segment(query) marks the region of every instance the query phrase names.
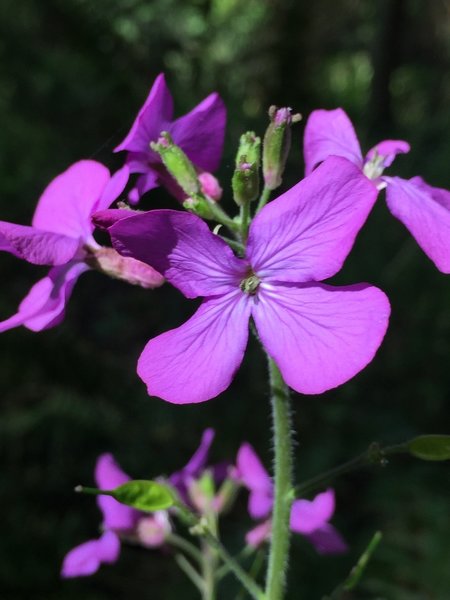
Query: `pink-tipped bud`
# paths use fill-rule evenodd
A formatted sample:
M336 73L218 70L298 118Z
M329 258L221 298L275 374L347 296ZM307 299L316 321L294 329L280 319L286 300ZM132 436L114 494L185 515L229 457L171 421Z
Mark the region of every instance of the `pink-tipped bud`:
M136 532L139 540L142 545L149 548L155 548L163 545L167 537L171 532L171 525L166 511L158 511L147 517L140 519L136 528Z
M222 196L223 191L216 177L210 173L205 171L198 175L198 179L200 183L201 192L211 200L216 202L220 200Z
M269 110L270 123L265 133L263 149L263 174L266 187L271 190L275 189L281 185L284 170L291 143L291 124L298 122L301 118L301 114L292 114L291 108L287 107L278 108L272 105Z

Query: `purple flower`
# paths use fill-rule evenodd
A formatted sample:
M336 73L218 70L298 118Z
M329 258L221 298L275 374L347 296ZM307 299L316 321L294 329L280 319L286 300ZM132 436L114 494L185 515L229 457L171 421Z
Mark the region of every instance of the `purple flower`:
M152 265L188 298L206 297L199 309L186 323L149 341L139 360L137 372L147 385L149 394L177 404L201 402L216 396L228 387L243 358L248 336L248 320L252 317L264 346L278 365L287 384L301 393L318 394L343 383L355 375L371 361L383 338L388 324L389 302L380 289L364 284L342 287L332 287L318 282L332 276L339 271L376 198L376 188L355 166L345 159L335 157L329 159L309 176L264 208L251 223L245 259L238 258L224 241L212 233L204 222L195 215L171 210L156 210L115 221L115 212L96 215L97 222L107 225L117 252Z
M115 152L128 151L126 161L131 173L139 173L135 189L130 193L129 200L135 204L145 192L162 185L180 200L185 199L185 195L165 169L158 154L150 148L150 142L157 142L162 131L167 131L178 146L183 150L199 171L211 172L218 168L222 151L225 130L226 114L225 106L217 93L212 93L190 112L173 121L173 100L165 81L164 74L160 74L156 79L145 102L125 139L115 148Z
M405 225L425 253L442 273L450 273L450 191L430 186L417 176L409 180L383 175L383 170L391 165L397 154L409 152L410 147L407 142L399 140L384 140L371 149L364 158L352 124L345 112L339 108L334 110L316 110L310 115L305 129L304 146L304 154L307 174L311 173L318 163L332 155L345 157L359 167L367 177L375 182L380 190L386 186L386 201L391 213Z
M309 540L320 554L332 554L341 553L347 551L347 545L339 533L329 522L335 512L335 499L333 489L328 490L314 497L311 501L304 499L295 500L292 505L290 519L290 531L301 534ZM238 451L235 475L250 492L248 508L250 516L255 519L266 519L246 534L246 540L249 545L258 546L269 538L271 534L271 516L273 505L273 484L271 479L251 445L245 442Z
M108 208L123 191L129 176L128 167L123 167L111 177L108 169L98 162L85 160L74 164L52 181L45 190L37 205L31 226L24 226L0 221L0 249L35 265L49 265L53 267L46 276L35 284L21 303L16 314L0 323L0 332L22 325L34 331L38 331L55 326L63 320L66 306L78 277L91 268L85 262L89 248L93 251L100 248L93 238L94 227L90 217L96 211ZM153 286L160 285L163 280L159 273L150 270L145 274ZM141 270L149 268L140 264ZM139 269L135 262L132 267Z
M102 528L104 532L99 539L87 541L69 551L63 562L61 575L66 578L91 575L97 571L102 563L113 563L117 561L120 553L120 540L124 539L148 548L162 547L172 529L168 511L164 510L149 514L143 513L118 502L112 496L97 496L97 503L102 513ZM175 487L184 498L188 485L201 475L207 461L209 449L214 437L214 430L208 428L203 434L199 447L185 467L168 478L169 483ZM95 470L95 481L98 488L104 490L114 489L130 480L129 476L124 473L111 454L103 454L98 458Z

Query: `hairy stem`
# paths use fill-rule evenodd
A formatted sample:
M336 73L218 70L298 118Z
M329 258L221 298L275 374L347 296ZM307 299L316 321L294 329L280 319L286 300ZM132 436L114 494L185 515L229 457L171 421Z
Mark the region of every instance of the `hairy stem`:
M280 372L273 360L269 358L269 368L271 392L275 458L274 462L275 470L274 484L275 489L271 540L265 593L267 600L279 600L283 598L289 553L290 535L289 523L291 506L293 498L292 467L292 445L290 403L289 392Z
M264 187L260 197L256 211L256 215L262 209L269 200L271 192L271 191L272 190L265 186Z

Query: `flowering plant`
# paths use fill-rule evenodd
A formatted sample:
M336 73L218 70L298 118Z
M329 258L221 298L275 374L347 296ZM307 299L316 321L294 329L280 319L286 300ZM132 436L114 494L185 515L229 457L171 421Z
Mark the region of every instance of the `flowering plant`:
M263 138L250 131L241 136L230 188L238 214L230 215L221 203L224 187L213 174L220 162L225 130L225 107L217 93L211 94L189 113L173 121L173 103L163 75L158 76L126 139L114 150L126 152L125 165L111 176L107 168L91 159L77 162L51 182L39 200L31 226L0 222L0 249L33 264L51 266L49 274L34 285L13 316L0 323L0 332L21 325L36 332L61 323L76 280L84 271L93 270L145 288L157 288L167 281L189 299L203 298L200 307L183 325L152 338L143 349L136 368L150 395L176 405L202 403L217 396L230 386L244 355L250 329L267 355L273 420L274 472L271 476L249 443L241 444L234 466L229 459L212 465L208 457L215 432L206 429L196 452L181 471L147 480L131 480L108 452L98 457L95 472L96 488L78 486L77 490L96 495L103 518L100 537L80 544L67 553L61 571L63 578L93 575L103 563L116 563L122 544L133 544L171 554L205 600L213 600L223 577L231 572L243 588L255 600L281 600L285 595L291 532L301 534L321 555L347 552L352 544L330 523L335 511L336 494L329 482L350 469L369 464L384 464L387 456L404 453L426 460L450 459L448 436L424 436L385 448L372 445L362 456L295 486L294 479L290 389L302 394L319 395L352 379L373 360L387 330L391 306L385 293L371 284L333 285L327 281L340 271L381 190L385 189L389 209L407 228L441 273L450 272L450 192L431 186L418 177L408 180L383 174L397 155L410 151L407 141L384 140L363 156L352 125L342 109L314 111L307 120L304 139L306 176L273 200L270 196L282 183L294 125L302 118L286 107L269 109L270 120ZM248 512L259 523L246 534L244 549L233 557L220 540L220 522L233 505L242 487L249 491ZM177 208L143 211L130 208L156 186L163 186L178 202ZM337 590L354 588L380 537L376 535L347 581ZM100 246L93 236L95 227L108 231L113 247ZM262 581L258 570L268 552L266 577ZM246 564L251 556L255 560L249 572ZM126 204L122 197L130 180Z

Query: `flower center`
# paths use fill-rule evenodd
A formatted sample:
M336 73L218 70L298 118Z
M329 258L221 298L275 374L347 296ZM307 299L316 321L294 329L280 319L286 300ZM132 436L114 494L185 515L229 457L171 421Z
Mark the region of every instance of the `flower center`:
M383 173L385 167L384 163L385 157L375 152L374 156L370 160L366 162L363 168L363 172L369 179L374 180L378 179Z
M239 287L245 293L249 295L256 295L257 291L260 284L260 279L253 273L249 275L249 276L242 280Z

